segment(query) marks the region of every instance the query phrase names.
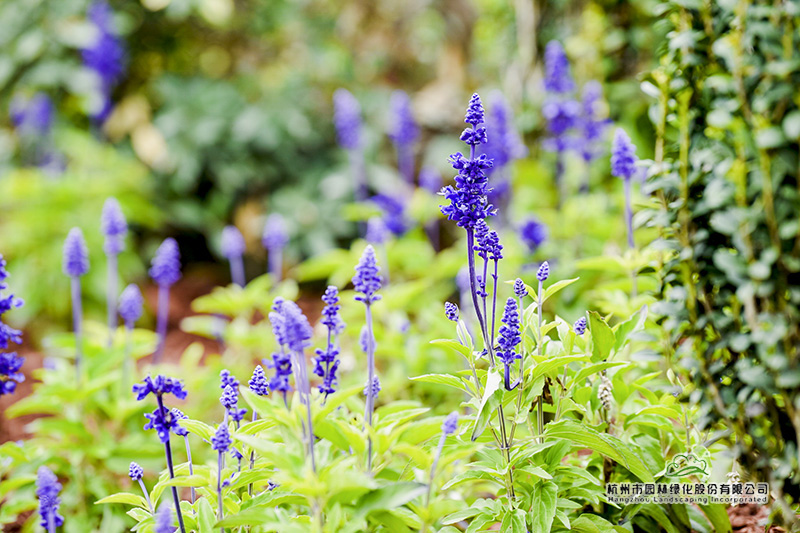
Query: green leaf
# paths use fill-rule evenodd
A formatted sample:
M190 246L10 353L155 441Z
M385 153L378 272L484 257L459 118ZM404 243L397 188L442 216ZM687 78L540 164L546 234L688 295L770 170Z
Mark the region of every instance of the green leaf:
M628 336L634 331L636 331L642 328L647 317L647 312L648 308L645 304L639 310L632 314L630 318L614 327L613 330L616 338L615 342L614 349L617 352L623 348L627 341Z
M200 421L189 419L184 419L179 421L179 424L190 432L201 437L203 439L209 441L215 433L214 428Z
M449 339L437 339L429 342L436 346L446 347L460 354L470 361L472 357L472 353L467 346L464 345L459 342Z
M472 442L478 439L483 432L495 411L502 400L502 391L500 387L502 379L496 368L488 372L486 383L478 414L475 419L475 425L471 437Z
M558 369L573 362L584 361L589 360L585 355L563 355L561 356L553 357L549 358L544 361L537 364L531 369L531 381L534 381L541 376L548 374L554 370Z
M553 284L545 289L544 292L543 302L545 302L551 297L566 287L579 280L579 278L575 278L571 279L567 279L561 280Z
M478 480L494 482L501 486L503 484L494 476L488 472L480 470L468 470L460 474L449 480L442 488L442 490L446 490L454 486L465 482Z
M581 384L582 381L589 376L600 372L609 368L626 365L629 363L619 362L602 362L590 365L583 368L576 375L573 381L576 384Z
M357 516L365 516L371 512L378 510L391 510L400 507L425 494L428 488L425 484L410 482L398 482L371 491L360 498L356 506L357 512Z
M571 522L571 531L582 533L608 533L612 532L625 533L630 533L624 527L613 525L603 518L597 515L587 514L583 514Z
M713 527L713 531L716 533L732 533L732 528L729 517L723 505L721 504L708 504L710 505L697 504L701 509Z
M103 498L95 502L95 505L113 503L120 503L143 508L144 509L148 509L146 501L142 496L130 493L120 492L121 493L116 493Z
M615 343L615 335L611 329L597 312L593 311L589 311L589 325L592 341L592 361L597 362L608 358Z
M533 486L532 497L531 517L532 528L531 533L549 533L552 527L556 512L556 508L558 487L555 483L549 482L538 482Z
M199 533L216 533L213 527L216 520L213 509L207 498L201 498L196 502L198 510L198 521Z
M483 512L484 512L485 508L471 507L450 514L444 517L441 521L443 525L448 525L460 522L464 520L475 516Z
M441 385L445 385L459 390L466 393L471 394L471 392L460 377L447 374L427 374L409 378L413 381L436 384Z
M567 439L578 445L594 450L614 460L626 468L643 482L654 482L654 477L640 457L620 440L610 435L602 434L595 430L572 420L565 419L558 422L547 424L545 431L545 436Z

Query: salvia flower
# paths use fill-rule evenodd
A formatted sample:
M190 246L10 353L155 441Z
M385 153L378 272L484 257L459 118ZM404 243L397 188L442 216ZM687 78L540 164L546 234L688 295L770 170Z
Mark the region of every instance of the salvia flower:
M373 244L382 244L388 239L388 232L385 222L379 217L371 217L367 222L367 227L365 236L367 241Z
M636 166L638 159L635 154L635 148L626 132L622 128L617 128L615 132L612 145L611 166L612 172L615 176L629 181L636 173Z
M181 420L185 420L189 418L187 415L180 410L176 408L172 408L171 413L176 423L174 428L173 427L173 431L176 435L185 437L188 436L188 430L182 426L177 423L177 422Z
M285 321L286 343L290 350L295 352L302 353L305 348L309 346L313 331L306 316L295 302L291 301L284 301L282 308L282 313Z
M277 250L281 249L287 245L289 240L286 224L284 219L279 213L274 213L267 217L264 227L262 237L262 243L265 249L269 251Z
M78 228L72 228L69 233L64 243L63 252L63 270L66 275L72 277L79 277L85 275L89 269L88 249L81 230Z
M282 353L274 353L272 356L272 362L270 366L275 369L275 375L270 379L269 386L272 391L279 391L285 394L292 390L289 381L289 376L291 376L293 371L291 358L288 354Z
M536 274L537 278L540 282L544 282L548 279L550 271L549 263L545 260L538 269Z
M121 317L128 328L132 328L134 324L143 314L143 305L144 301L140 290L136 284L129 284L123 291L120 297L118 310Z
M128 474L132 481L138 481L142 479L144 473L143 469L140 465L135 462L131 462L129 468L129 472Z
M20 134L42 137L47 136L51 131L53 124L55 112L52 101L47 94L39 92L35 94L29 99L19 95L15 96L12 100L10 106L10 118Z
M519 278L517 278L514 283L514 288L513 286L514 293L518 298L522 298L528 295L527 289L523 281Z
M587 326L587 321L585 317L581 317L574 323L573 328L576 335L582 335L585 333Z
M373 376L373 378L371 386L367 385L364 389L364 396L370 396L373 400L377 399L379 393L381 389L381 385L380 380L378 376Z
M245 251L245 242L243 237L237 226L229 225L223 228L221 239L221 251L223 256L229 260L234 259L243 255Z
M156 514L154 528L154 533L174 533L175 528L172 524L172 510L170 506L166 504L162 504Z
M448 320L455 322L457 322L459 318L459 310L457 305L453 303L449 302L445 302L444 306L445 310L445 315Z
M522 223L519 229L519 235L521 240L528 248L531 253L535 252L547 239L548 235L547 226L534 217L531 217Z
M554 40L549 42L546 46L544 54L545 74L545 88L548 92L560 94L569 93L575 89L575 85L571 75L569 61L563 48L560 42Z
M340 333L344 328L344 324L339 315L340 308L338 288L333 285L329 285L322 297L322 301L326 304L322 312L322 318L321 323L327 327L335 334Z
M406 218L405 213L406 206L404 202L405 196L399 193L393 195L381 193L371 197L370 201L376 204L382 210L382 219L386 229L396 236L401 236L409 229L409 223Z
M544 148L549 151L561 153L575 147L576 141L571 134L573 128L577 125L581 110L580 104L573 100L556 97L546 99L542 107L542 114L547 122L547 129L550 136L543 144Z
M513 364L514 360L521 358L515 351L516 346L521 342L519 327L519 315L517 307L517 301L513 298L508 298L504 310L502 318L502 325L499 332L500 334L498 341L499 348L497 352L498 357L507 365Z
M491 172L492 189L488 195L489 201L496 206L504 206L508 203L511 186L508 170L509 165L515 160L525 156L527 150L516 131L514 127L512 113L506 100L499 91L495 91L490 95L491 107L487 128L488 141L483 150L493 161L493 168Z
M343 323L339 317L339 311L340 307L337 287L331 285L326 290L322 298L326 305L322 312L322 322L328 329L328 340L326 348L316 350L317 356L314 360L315 366L313 370L314 374L323 378L323 382L318 387L320 392L327 395L333 393L337 384L337 373L340 362L338 358L339 350L334 338L343 328Z
M430 192L435 194L440 191L442 184L442 177L440 172L435 168L429 166L425 166L419 171L418 182L420 187Z
M581 113L578 122L580 133L580 152L585 162L590 162L598 156L600 151L599 145L603 138L610 121L605 118L600 118L599 101L602 97L602 87L600 83L596 81L591 81L585 84L582 92Z
M228 450L232 442L226 422L219 425L215 435L211 438L212 448L219 453L227 453Z
M392 124L389 132L389 136L396 144L409 144L415 142L419 135L419 129L414 119L411 107L411 100L406 92L398 90L393 92L390 103L392 119Z
M237 388L239 385L239 381L231 374L229 370L223 369L220 373L220 388L224 389L230 386L230 387Z
M248 383L250 390L254 393L260 396L265 396L269 394L270 390L269 385L266 379L263 367L257 365L254 370L251 378Z
M150 394L157 396L162 396L165 394L172 394L177 398L182 400L186 398L187 394L181 381L174 378L167 377L163 375L158 375L154 378L148 376L144 379L142 384L133 384L133 391L136 395L136 399L141 401Z
M5 352L0 354L0 396L14 393L17 387L17 384L22 382L26 379L20 371L25 359L14 352Z
M124 248L124 239L128 229L127 222L118 202L115 198L108 198L104 204L101 217L101 228L105 238L105 244L104 249L107 254L119 254Z
M460 227L472 229L479 221L495 215L495 208L488 202L487 195L490 190L485 172L492 167L492 161L484 154L475 157L475 147L486 142L487 138L485 126L478 126L484 122L484 112L479 96L474 93L467 110L465 122L472 126L464 130L461 136L461 140L471 147L469 159L459 152L450 156L451 165L459 173L455 178L456 187L450 186L443 188L440 194L451 203L441 206L441 212Z
M102 1L97 1L90 5L87 14L95 30L95 38L82 52L84 64L97 75L100 81L100 92L103 99L101 107L93 112L93 117L99 121L103 121L111 111L111 92L124 73L124 60L125 52L122 42L116 35L114 31L112 18L113 14L108 4Z
M341 88L336 90L333 97L334 105L334 123L337 131L339 143L342 147L348 150L354 150L359 148L361 144L361 109L359 104L355 97L346 89Z
M181 271L180 254L177 242L172 238L167 238L162 243L158 249L152 261L149 273L152 279L160 286L169 287L178 281L181 277Z
M442 431L444 435L448 435L453 434L457 430L458 424L458 415L456 412L452 412L443 420L442 427Z
M362 294L354 298L358 301L361 301L368 305L382 298L375 294L381 287L382 278L379 274L380 268L377 264L374 248L369 244L363 253L359 262L355 268L355 275L352 279L355 291Z
M228 385L224 389L220 399L220 402L225 408L228 415L231 419L238 423L242 420L247 411L246 409L238 409L238 388Z
M168 443L170 439L170 432L183 437L185 429L178 424L179 418L171 411L158 407L151 413L145 413L145 417L150 421L144 427L145 430L154 429L160 441L164 444Z
M50 533L54 532L56 528L62 526L64 522L64 517L58 514L58 510L61 501L58 495L62 487L57 478L50 469L44 466L40 466L37 473L36 492L39 502L40 525Z

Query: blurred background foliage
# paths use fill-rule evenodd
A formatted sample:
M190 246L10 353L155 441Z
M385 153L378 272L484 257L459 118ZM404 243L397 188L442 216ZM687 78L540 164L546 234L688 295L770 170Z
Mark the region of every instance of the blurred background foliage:
M367 172L373 191L393 192L398 180L392 144L387 137L390 92L397 88L408 91L422 135L415 152L417 167L432 165L450 178L446 157L454 150L464 102L470 92L500 89L516 114L516 126L531 149L512 172L520 186L514 200L512 224L534 212L551 227L551 241L561 237L550 186L552 158L534 142L546 132L540 109L544 97L541 52L551 38L563 41L579 87L589 80L603 81L610 118L625 125L645 158L653 136L636 73L647 70L665 28L653 15L656 2L504 2L497 0L334 1L134 0L110 2L105 23L86 0L6 0L0 7L0 109L9 111L0 121L0 228L4 255L32 273L16 279L30 303L20 317L64 317L66 300L47 298L47 290L67 283L59 278L58 245L71 226L82 225L91 243L100 237L91 232L106 196L117 196L134 226L135 238L122 260L125 279L140 276L159 238L177 236L187 265L219 261L218 233L226 223L236 223L248 241L248 272L255 276L263 271L264 252L258 242L265 214L283 212L291 227L290 264L348 242L357 236L357 225L340 215L354 195L345 152L337 146L332 120L332 92L346 86L361 102L365 123ZM14 104L41 93L52 101L49 118L33 142L14 119ZM593 169L597 193L619 188L603 157ZM95 65L84 52L97 44L108 56L121 58L120 65ZM591 210L571 209L594 218L621 204L599 197ZM87 284L97 304L101 303L102 269L95 268ZM578 162L570 162L566 178L578 181L584 172ZM569 217L568 235L586 221ZM435 199L425 208L435 214Z

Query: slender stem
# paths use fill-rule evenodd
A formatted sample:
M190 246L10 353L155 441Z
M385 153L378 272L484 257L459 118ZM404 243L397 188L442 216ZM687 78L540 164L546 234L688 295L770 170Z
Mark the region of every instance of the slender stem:
M149 509L152 515L155 512L147 490L143 480L139 479L138 481Z
M432 464L427 491L425 503L426 509L430 503L430 499L436 468L442 452L445 441L447 436L445 432L442 431L436 452L434 456L434 460Z
M169 297L170 287L167 285L159 285L158 296L158 306L157 327L158 343L156 351L153 358L154 363L159 363L162 359L164 348L167 329L169 308Z
M543 281L539 280L538 286L537 299L538 327L538 332L537 355L541 357L543 350L542 324L543 320L542 317L543 295ZM543 442L543 438L542 435L544 430L543 401L543 394L540 394L537 400L537 429L539 436L539 443Z
M630 182L632 178L623 179L624 187L625 209L625 214L627 233L628 247L634 250L635 246L633 231L632 219L631 190L631 186Z
M75 337L76 352L75 353L75 362L76 376L79 383L81 372L82 346L82 312L81 289L80 277L76 276L72 276L70 281L71 283L71 291L73 314L73 329Z
M370 302L365 302L366 306L365 314L367 331L367 348L368 379L366 387L366 401L365 416L368 426L372 429L374 405L373 384L375 376L374 345L373 338L373 328L371 308ZM371 436L367 437L368 444L367 471L372 472L372 441Z
M55 533L56 529L54 517L54 513L52 510L48 512L47 521L47 525L48 533Z
M471 228L467 228L468 265L471 294L474 308L476 313L483 337L485 343L490 345L485 347L490 356L490 364L493 369L495 364L493 352L493 348L488 341L487 329L480 308L477 294L475 270L474 245L474 230Z
M117 314L118 273L117 258L117 254L113 253L107 255L107 313L109 334L108 341L108 347L112 347L113 337L118 325Z
M231 275L232 282L241 287L244 287L246 283L245 273L243 259L241 255L238 255L229 259Z
M308 441L308 451L312 465L312 469L316 474L316 464L314 450L314 438L309 390L310 386L305 363L305 358L302 352L293 352L295 356L297 369L295 376L298 390L301 396L301 401L306 405L307 424L306 428Z
M557 208L560 209L564 200L564 174L565 166L563 153L560 149L557 153L555 177L556 193L557 197L556 202Z
M255 464L255 451L253 448L250 455L250 470L253 471ZM248 495L252 497L253 489L253 485L251 482L248 486ZM257 413L254 408L252 418L253 422L257 420Z
M180 500L176 486L172 486L171 488L178 521L181 533L186 533L180 506ZM169 434L167 434L167 440L164 444L166 458L170 479L174 479L174 468L170 442L169 438ZM162 395L157 395L158 406L162 417L171 416L164 405Z
M125 344L122 374L122 389L125 393L130 391L129 384L129 379L131 372L132 361L131 363L132 337L133 323L125 323Z
M221 480L223 468L223 452L219 451L218 454L218 474L217 485L218 507L218 511L217 516L219 522L223 519L223 509L222 486L222 482ZM224 533L224 526L219 530Z
M490 337L490 344L494 347L495 341L496 313L497 293L498 271L498 260L494 260L493 284L492 307L492 315Z
M191 450L188 437L188 434L184 436L184 438L186 451L189 470L190 475L194 475ZM194 504L196 499L196 492L195 487L191 487L191 503Z
M398 161L398 168L402 176L410 186L414 186L414 159L413 146L409 143L397 143Z
M281 281L282 275L283 253L282 248L278 247L268 249L269 261L269 273L273 276L276 283Z

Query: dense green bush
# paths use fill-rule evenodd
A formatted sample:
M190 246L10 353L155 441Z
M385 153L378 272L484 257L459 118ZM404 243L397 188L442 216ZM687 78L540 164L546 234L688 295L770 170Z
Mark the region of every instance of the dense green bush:
M651 223L662 229L660 244L666 251L663 269L659 269L662 324L666 337L667 359L693 379L694 387L686 391L686 400L701 405L701 425L716 429L718 421L730 430L726 437L745 476L769 481L789 520L793 520L787 504L800 501L798 452L800 443L800 370L798 363L800 292L797 285L800 268L799 163L800 117L796 89L800 76L800 37L797 32L800 12L796 3L728 2L670 2L661 7L672 29L661 53L660 65L650 76L644 87L656 100L651 109L658 136L650 183L659 205L651 213Z

